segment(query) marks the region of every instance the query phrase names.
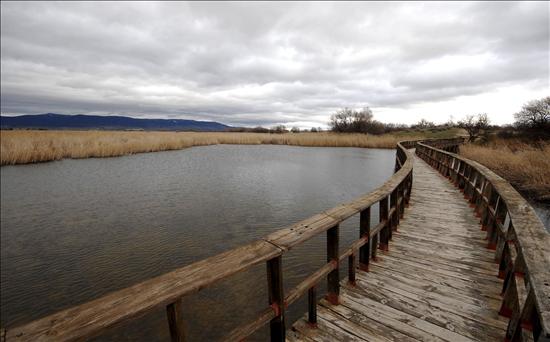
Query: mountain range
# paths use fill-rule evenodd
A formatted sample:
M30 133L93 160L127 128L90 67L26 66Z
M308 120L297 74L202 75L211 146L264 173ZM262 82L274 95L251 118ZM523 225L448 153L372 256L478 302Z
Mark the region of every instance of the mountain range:
M139 130L172 131L224 131L233 127L218 122L177 119L140 119L123 116L72 115L67 115L51 113L46 114L11 116L0 116L0 129L82 129L86 130L90 129L111 130Z

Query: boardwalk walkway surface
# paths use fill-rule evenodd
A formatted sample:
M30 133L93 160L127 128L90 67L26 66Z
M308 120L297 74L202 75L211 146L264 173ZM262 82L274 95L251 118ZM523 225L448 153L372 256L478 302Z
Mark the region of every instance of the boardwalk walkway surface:
M287 341L352 341L356 340L377 341L409 341L413 340L432 341L503 341L508 320L498 315L501 300L502 280L497 278L498 268L494 261L494 252L487 249L486 233L480 230L479 220L462 195L450 182L415 155L413 185L410 205L391 241L389 252L378 252L377 260L371 263L369 272L357 271L356 286L349 285L347 279L342 280L339 305L333 305L322 299L317 307L318 322L316 328L309 327L306 317L297 321L287 333Z

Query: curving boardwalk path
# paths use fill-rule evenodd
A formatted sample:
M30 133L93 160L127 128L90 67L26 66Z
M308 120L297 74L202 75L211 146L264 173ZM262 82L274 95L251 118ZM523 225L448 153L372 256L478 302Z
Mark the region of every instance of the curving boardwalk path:
M354 287L345 278L342 282L339 305L332 305L323 299L317 304L318 322L317 328L308 327L307 317L298 320L287 333L287 341L413 341L503 341L508 320L498 315L501 302L502 281L497 278L498 266L494 261L494 252L486 248L485 232L481 231L479 221L463 196L452 184L423 161L415 156L413 185L410 205L393 236L388 252L378 251L378 260L371 262L369 272L357 270L357 281Z

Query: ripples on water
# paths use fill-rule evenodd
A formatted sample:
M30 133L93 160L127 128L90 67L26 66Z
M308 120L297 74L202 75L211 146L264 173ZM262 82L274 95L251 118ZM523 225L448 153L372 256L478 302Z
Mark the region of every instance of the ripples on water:
M17 325L92 299L254 240L271 232L366 193L381 185L392 173L395 151L352 148L311 148L267 145L257 146L218 145L105 159L66 160L42 164L1 167L1 323L3 327ZM265 268L263 263L185 299L185 317L191 340L211 340L219 337L246 319L252 319L267 303ZM325 262L326 254L324 233L283 256L285 289L289 289ZM168 331L164 310L160 309L102 336L100 340L127 339L167 340ZM358 218L354 217L341 226L341 249L346 248L358 235ZM288 325L306 311L306 304L303 300L290 307ZM255 337L265 339L265 329Z

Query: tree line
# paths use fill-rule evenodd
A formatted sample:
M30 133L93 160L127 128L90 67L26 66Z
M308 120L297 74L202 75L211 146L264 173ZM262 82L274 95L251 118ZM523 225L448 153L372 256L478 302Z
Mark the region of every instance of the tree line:
M344 108L332 114L328 123L329 131L340 133L358 133L378 135L411 129L416 130L442 128L462 128L468 133L470 142L492 129L500 129L499 134L503 135L516 134L529 134L536 137L548 138L550 134L550 96L540 99L527 102L520 111L514 114L515 121L513 125L499 127L491 124L486 113L481 113L465 115L461 120L454 122L451 117L446 123L439 124L423 119L412 125L389 123L384 123L374 119L374 115L371 109L367 107L359 110ZM313 127L309 129L302 129L295 127L288 128L284 125L279 125L269 128L260 126L251 128L245 127L231 128L232 132L247 132L280 134L284 133L319 132L325 131L320 127Z
M422 119L417 123L409 126L404 124L388 124L375 120L372 110L368 107L361 110L355 110L348 108L341 109L332 115L329 122L329 126L332 132L349 133L361 133L377 135L407 129L426 129L439 127L448 128L456 127L464 129L468 133L470 142L477 139L481 134L487 132L491 128L495 128L498 126L491 126L487 113L482 113L467 115L461 120L455 123L452 119L443 124L437 125L435 123ZM513 126L503 127L505 133L513 129L525 133L541 137L548 137L550 130L550 97L546 97L541 99L530 101L524 105L520 111L514 114L515 121Z

